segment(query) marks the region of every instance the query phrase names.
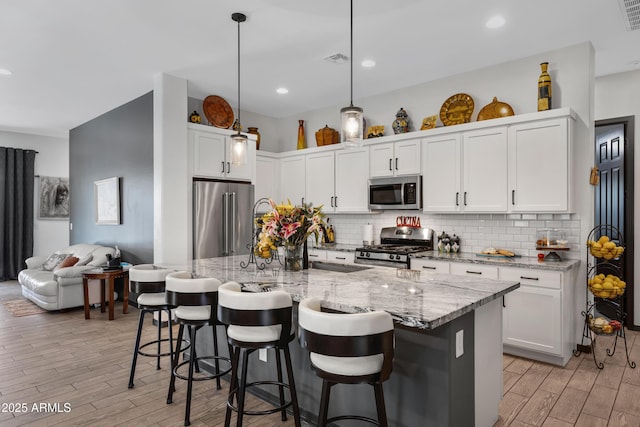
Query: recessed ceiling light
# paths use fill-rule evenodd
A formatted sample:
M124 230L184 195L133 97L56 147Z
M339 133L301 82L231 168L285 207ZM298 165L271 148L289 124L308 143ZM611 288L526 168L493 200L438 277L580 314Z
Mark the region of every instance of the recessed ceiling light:
M366 68L370 68L375 66L376 64L376 62L374 60L370 59L366 59L361 62L361 65Z
M7 75L7 76L12 74L12 72L10 70L2 68L0 68L0 75Z
M500 28L501 27L506 23L505 18L499 15L498 15L491 17L486 23L486 27L492 29Z
M281 87L276 90L276 92L279 94L287 94L289 92L287 88Z

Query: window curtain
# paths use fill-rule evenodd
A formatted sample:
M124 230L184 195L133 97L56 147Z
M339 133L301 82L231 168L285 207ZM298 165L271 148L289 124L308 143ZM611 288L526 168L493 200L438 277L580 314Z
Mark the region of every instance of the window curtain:
M34 168L36 151L11 148L0 147L0 281L16 279L19 271L25 267L24 260L33 255L34 203Z

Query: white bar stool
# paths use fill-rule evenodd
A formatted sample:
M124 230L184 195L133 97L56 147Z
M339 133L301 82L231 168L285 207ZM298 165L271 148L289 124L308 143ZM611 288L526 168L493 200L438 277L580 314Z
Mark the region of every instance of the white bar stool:
M129 269L129 290L133 293L139 294L136 300L140 311L137 334L133 352L128 388L134 388L134 379L138 355L157 358L157 369L160 370L160 358L166 356L171 356L170 361L173 359L173 341L171 323L171 309L174 307L166 303L165 298L165 277L172 271L149 264L141 264L133 266ZM168 338L162 339L161 328L162 330L161 315L158 324L157 339L140 345L141 336L142 332L145 314L149 313L152 314L166 312L169 320L168 334ZM156 344L157 348L155 353L147 353L143 348ZM169 350L163 353L161 349L162 342L168 342Z
M333 422L348 419L364 421L372 424L387 427L387 422L382 383L388 379L392 371L394 351L394 326L390 313L379 311L353 314L331 313L321 312L320 301L314 298L308 298L299 303L298 320L300 331L300 342L309 352L312 369L323 381L318 421L318 425L323 427ZM374 389L377 412L377 421L371 418L355 415L344 415L327 418L331 387L337 384L358 384L368 382Z
M180 324L177 341L181 342L184 332L185 325L189 328L191 353L188 361L179 362L180 351L175 352L172 366L171 377L167 400L167 404L172 403L176 377L187 381L187 394L184 426L190 425L190 412L193 381L200 381L216 379L216 389L221 390L220 377L230 372L230 367L221 372L219 364L221 360L230 363L230 358L219 356L217 337L217 327L222 324L217 321L216 312L218 301L218 292L221 282L214 278L193 278L191 273L184 271L169 273L166 278L166 299L168 303L176 306L174 312L176 321ZM214 355L199 356L196 353L196 347L197 331L204 326L212 326ZM214 361L215 370L213 374L194 377L194 370L200 361L206 359ZM186 364L189 364L187 377L178 373L179 368Z
M261 293L241 292L241 286L233 281L219 287L218 319L227 326L228 343L233 347L232 362L232 373L224 427L229 427L232 411L237 412L237 426L242 426L244 415L263 415L275 413L280 411L282 420L286 421L286 408L292 406L295 426L300 427L300 417L290 355L289 344L295 337L292 325L292 300L288 293L281 291ZM259 349L268 349L273 348L276 354L277 381L258 381L247 384L247 374L250 354ZM245 411L245 394L248 387L263 385L278 385L279 391L280 406L264 411ZM283 382L280 352L284 352L288 383ZM284 402L284 387L289 389L290 401ZM242 358L241 372L238 378L241 354ZM233 406L234 395L237 401L237 407Z

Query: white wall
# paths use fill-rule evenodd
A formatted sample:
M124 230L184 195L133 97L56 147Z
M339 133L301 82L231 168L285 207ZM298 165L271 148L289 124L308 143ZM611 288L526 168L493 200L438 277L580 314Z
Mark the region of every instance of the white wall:
M595 84L595 120L601 120L626 116L635 116L635 127L634 131L636 146L640 135L640 100L637 95L640 91L640 70L597 78ZM640 182L640 150L634 149L634 162L635 166L634 175L635 182ZM640 325L640 292L635 292L634 297L635 325ZM635 196L634 219L636 225L640 220L640 197ZM633 283L640 283L640 268L635 268ZM636 226L634 232L634 242L640 242L640 227ZM640 259L640 251L636 250L634 262L637 266Z
M38 152L35 161L35 176L69 177L69 144L68 137L64 138L40 135L26 134L0 130L0 146L34 150ZM33 251L34 255L47 255L59 249L69 245L69 220L39 220L38 215L38 196L39 186L38 177L34 181L34 244ZM73 198L69 202L73 204Z

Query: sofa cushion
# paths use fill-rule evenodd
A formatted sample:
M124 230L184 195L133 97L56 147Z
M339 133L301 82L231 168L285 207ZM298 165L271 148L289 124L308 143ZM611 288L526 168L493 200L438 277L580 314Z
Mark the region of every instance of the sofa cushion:
M57 266L57 268L61 268L68 267L75 265L79 260L78 258L73 256L70 256L66 258Z
M52 272L43 270L32 270L22 270L19 274L19 281L21 285L27 288L36 294L48 296L58 296L58 283Z
M93 255L91 254L89 254L79 259L78 262L74 265L79 266L83 266L89 263L93 259Z
M107 254L114 255L115 253L115 249L108 247L97 247L92 253L93 259L86 265L97 266L101 266L106 265L108 261L106 257Z
M55 268L63 261L69 256L69 254L55 253L53 253L48 257L44 263L42 268L47 271L51 271Z

